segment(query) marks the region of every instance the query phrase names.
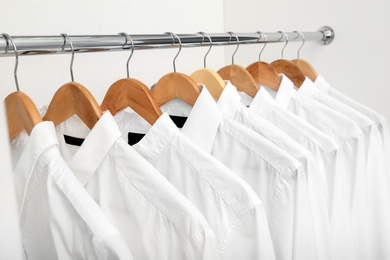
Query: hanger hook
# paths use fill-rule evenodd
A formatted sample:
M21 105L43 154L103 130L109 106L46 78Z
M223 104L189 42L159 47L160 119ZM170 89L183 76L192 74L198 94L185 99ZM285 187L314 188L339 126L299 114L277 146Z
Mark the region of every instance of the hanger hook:
M203 36L202 43L203 45L204 39L206 36L209 40L209 48L207 52L204 57L204 68L206 68L206 59L212 48L212 41L210 36L203 32L197 32Z
M262 36L263 35L265 39L265 43L259 54L259 61L261 61L261 57L262 53L265 48L267 44L268 40L266 35L260 31L257 31L257 32L259 35L259 37L257 41L261 41L260 40Z
M71 81L74 82L73 66L74 60L74 47L72 41L71 41L69 36L65 33L61 33L62 37L63 35L64 40L64 44L62 48L62 50L64 50L66 43L66 41L70 41L69 42L71 49L71 54L72 52L70 67Z
M173 64L174 72L176 72L176 60L179 55L181 51L182 45L181 40L175 33L171 32L166 32L166 34L170 35L173 39L173 45L175 42L175 38L177 38L179 43L179 49L176 55L173 60Z
M129 64L134 52L134 42L131 36L128 34L124 32L121 32L123 33L119 33L124 36L126 40L122 47L123 50L126 45L127 45L128 39L130 39L131 45L131 52L126 64L127 74L127 78L129 78Z
M239 48L239 42L240 44L238 36L234 34L234 33L230 31L231 32L228 32L230 35L229 43L232 37L235 37L237 42L237 46L236 49L232 55L232 64L234 64L234 57Z
M297 38L298 38L300 34L302 38L302 43L297 52L297 59L299 59L300 55L300 51L304 45L305 43L305 38L303 33L298 31L294 31L296 34L297 32Z
M7 54L8 50L9 43L10 41L13 46L13 47L15 54L15 61L14 74L14 78L16 86L17 91L20 91L17 74L18 67L19 61L19 57L17 48L15 43L11 37L7 34L4 33L3 36L6 39L7 45L5 54L6 52Z
M282 37L278 40L281 40L284 36L286 39L286 43L283 48L281 52L281 58L283 59L284 50L288 44L289 43L289 39L287 34L286 33L282 31L278 31L278 33L281 33Z
M2 34L1 34L5 40L6 41L6 45L5 52L2 54L4 55L8 53L9 47L9 43L8 39L4 33Z

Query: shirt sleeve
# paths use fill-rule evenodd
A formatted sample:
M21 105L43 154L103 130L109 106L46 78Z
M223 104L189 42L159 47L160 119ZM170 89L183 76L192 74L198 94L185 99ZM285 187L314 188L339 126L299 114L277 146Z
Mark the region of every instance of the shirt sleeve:
M221 259L231 260L244 259L273 260L275 259L274 250L269 231L266 216L264 210L263 205L259 205L247 211L243 215L238 218L236 223L231 227L222 244Z

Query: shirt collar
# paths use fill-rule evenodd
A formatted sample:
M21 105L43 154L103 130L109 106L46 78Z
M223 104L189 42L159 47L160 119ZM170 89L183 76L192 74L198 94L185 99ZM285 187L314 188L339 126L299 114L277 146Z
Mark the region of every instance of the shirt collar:
M216 102L213 98L209 92L206 87L202 87L201 92L188 116L187 120L182 129L182 133L184 134L195 143L204 150L209 153L211 152L216 135L220 124L222 120L222 115L220 110Z
M239 105L241 105L241 97L236 88L230 81L225 81L226 85L224 89L217 102L218 105L222 112L226 115L230 117L233 117L238 108Z
M67 161L68 166L69 166L83 185L87 183L103 160L115 142L121 137L121 133L117 125L110 112L106 111L99 120L87 136L82 144L71 159Z
M320 75L316 78L316 79L314 83L315 83L315 84L321 91L328 92L329 89L331 88L329 83Z
M12 141L12 146L17 145L19 141L25 142L24 147L19 147L23 150L16 164L14 171L17 173L23 173L23 175L16 175L15 178L23 180L19 181L14 182L26 184L30 174L42 153L50 147L58 144L55 131L54 124L50 121L45 121L39 123L35 125L31 132L29 138L26 132L22 132L16 139ZM24 187L17 187L18 193L23 192Z
M158 119L151 127L144 137L136 144L133 146L136 150L138 152L145 158L149 161L154 161L162 152L166 146L173 142L172 140L176 134L180 133L179 129L176 126L167 113L163 113Z
M276 104L276 102L275 101L264 87L260 87L249 107L249 109L250 109L256 112L256 113L266 117L273 109Z
M292 97L296 94L296 91L292 82L288 77L283 74L281 74L282 78L282 80L278 90L276 94L275 99L276 103L285 108L287 108L290 102Z
M318 97L320 93L318 88L310 79L306 77L304 81L300 87L297 91L297 93L302 94L309 97Z

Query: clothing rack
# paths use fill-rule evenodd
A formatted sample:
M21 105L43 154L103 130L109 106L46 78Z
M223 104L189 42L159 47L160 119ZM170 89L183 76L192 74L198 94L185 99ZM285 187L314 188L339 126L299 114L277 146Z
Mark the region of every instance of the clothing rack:
M192 47L209 46L209 36L211 39L213 46L237 45L236 35L240 44L274 43L279 42L284 42L288 39L289 42L303 41L302 33L305 41L317 41L326 45L331 43L335 36L333 29L327 26L323 26L319 31L313 32L285 32L285 36L280 32L263 33L261 37L259 33L213 33L201 35L200 33L188 34L176 34L180 39L182 47ZM71 53L70 45L64 36L60 35L42 36L9 36L15 44L17 51L19 55L35 55L52 54ZM79 53L88 52L113 51L128 50L131 48L131 40L127 39L124 33L115 35L70 35L69 38L73 45L74 51ZM133 41L134 49L172 48L179 47L179 41L168 34L138 34L134 35L129 35ZM13 46L4 36L0 35L0 57L11 56L15 56L15 51Z

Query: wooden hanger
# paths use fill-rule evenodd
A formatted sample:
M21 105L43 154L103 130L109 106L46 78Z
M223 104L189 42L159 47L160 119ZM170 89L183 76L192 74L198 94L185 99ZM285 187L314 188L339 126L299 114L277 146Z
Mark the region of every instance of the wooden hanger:
M125 78L117 81L110 87L105 96L101 105L102 111L109 110L113 116L114 115L126 108L129 107L142 117L148 122L153 125L162 114L162 112L157 103L154 99L150 90L146 85L139 81L135 79L131 78Z
M2 34L6 41L7 46L5 53L9 52L8 51L9 42L12 43L15 55L15 61L14 76L16 88L17 91L10 94L5 98L5 104L8 126L9 134L11 141L13 140L24 130L30 135L34 126L43 121L35 105L31 99L24 93L20 91L19 87L17 74L18 64L18 51L15 43L11 37L7 34Z
M261 61L261 55L263 51L267 44L267 39L266 35L261 32L257 32L259 35L258 41L260 40L262 35L264 35L265 41L265 43L259 54L259 60L249 65L246 69L249 72L256 82L268 87L269 87L274 90L277 91L281 83L281 77L273 67L269 64L265 62Z
M71 116L76 114L85 124L90 130L95 125L102 115L102 111L97 102L89 91L85 87L80 84L76 82L70 82L65 84L57 90L52 99L45 115L42 120L49 121L53 121L54 125L58 125L59 123L63 122Z
M165 75L158 81L152 90L152 94L158 105L161 106L174 99L174 98L178 98L184 101L188 104L192 106L194 105L197 99L200 94L200 88L193 79L182 73L174 72Z
M7 116L9 135L12 142L24 129L29 136L30 135L35 125L43 121L38 110L33 102L25 93L20 91L16 91L8 95L5 99L6 112Z
M204 68L199 69L194 72L190 75L191 78L198 83L203 83L209 91L215 100L218 100L223 91L223 90L226 85L225 81L224 81L218 73L211 69L206 67L206 60L207 56L211 50L212 46L212 44L211 37L207 35L203 32L199 32L203 37L202 43L203 45L204 37L208 37L210 45L208 50L204 57Z
M279 39L282 39L284 35L286 38L286 43L283 48L281 53L282 59L277 60L271 63L271 64L275 69L278 73L282 73L286 75L293 83L295 86L299 88L305 80L305 76L295 64L288 60L283 59L283 52L289 41L286 33L279 31L282 35L283 36Z
M72 54L70 66L71 82L65 84L56 91L42 120L49 121L53 121L54 125L57 125L72 116L76 114L90 130L95 125L102 115L102 111L92 94L82 85L80 83L74 82L73 70L74 52L73 44L67 34L62 34L65 40L64 45L65 45L67 39L70 43Z
M127 62L126 71L127 69L127 78L121 79L112 84L106 93L100 108L104 111L109 110L113 116L114 115L126 108L129 107L142 117L148 122L153 125L162 114L162 112L157 103L152 96L150 89L144 84L138 80L129 77L129 63L134 52L134 43L131 37L126 33L120 33L126 38L125 47L129 38L131 41L131 52Z
M302 36L302 44L298 50L297 55L297 59L292 60L293 63L301 70L304 75L314 82L318 76L318 74L312 65L312 64L305 60L299 58L299 53L305 42L305 38L303 34L303 33L297 31L293 31Z
M244 92L253 98L256 94L259 88L258 84L256 82L248 71L243 67L239 65L234 64L234 56L237 51L239 47L239 40L237 36L235 36L237 41L237 47L235 51L232 56L232 64L224 67L220 69L217 73L222 77L222 79L231 81L232 84L235 85L238 90ZM233 32L229 32L230 35L233 36Z
M179 98L184 101L188 104L192 106L194 105L200 93L200 88L193 79L186 75L182 73L176 72L176 65L175 61L181 51L181 40L176 34L172 33L167 33L173 37L174 41L176 37L179 42L179 50L175 57L173 61L174 72L164 75L156 84L152 90L152 94L159 106L163 105L175 98Z

